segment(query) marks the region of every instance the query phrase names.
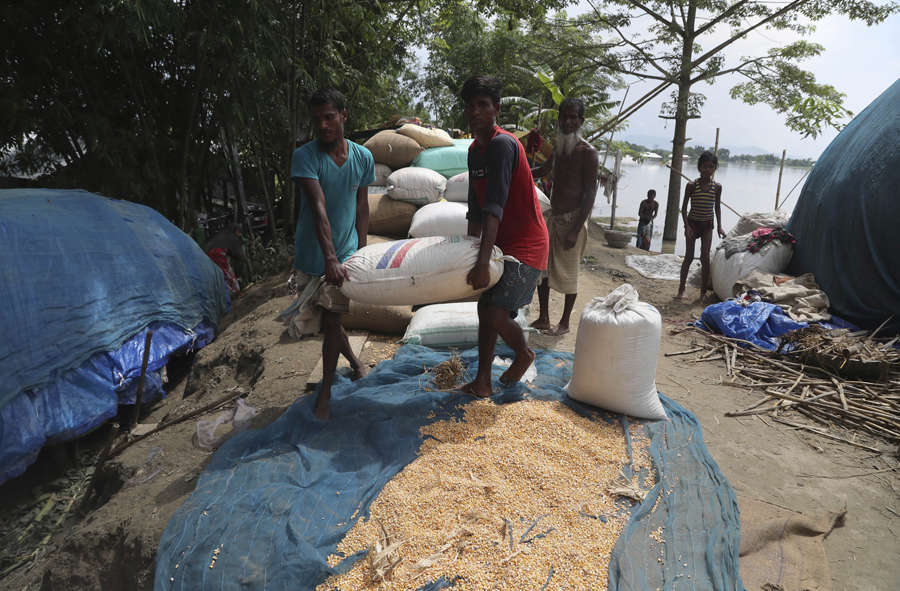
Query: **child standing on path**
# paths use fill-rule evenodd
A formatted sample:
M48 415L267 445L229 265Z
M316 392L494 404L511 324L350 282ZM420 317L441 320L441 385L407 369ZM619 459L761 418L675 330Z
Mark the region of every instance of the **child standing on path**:
M639 222L637 230L637 238L636 247L648 251L649 251L652 238L653 228L653 221L658 213L658 202L655 201L656 191L651 188L647 193L647 198L640 203L639 208Z
M676 298L683 299L688 271L693 260L697 237L701 240L701 278L700 299L704 301L710 282L710 253L714 216L718 235L723 239L725 236L721 223L721 200L722 186L711 179L717 167L717 158L711 151L703 151L698 160L698 169L701 177L687 185L681 210L686 240L685 254L681 268L679 288ZM687 212L690 202L690 213Z

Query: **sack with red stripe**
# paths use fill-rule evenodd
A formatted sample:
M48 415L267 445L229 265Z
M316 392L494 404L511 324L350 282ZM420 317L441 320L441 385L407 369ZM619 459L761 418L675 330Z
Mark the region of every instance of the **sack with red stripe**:
M341 290L349 299L370 304L403 305L415 305L436 303L467 298L477 293L465 280L477 259L479 240L466 236L434 236L374 244L365 247L353 254L344 264L349 273L349 280L343 283ZM489 288L498 282L502 274L504 258L502 252L495 245L491 258Z

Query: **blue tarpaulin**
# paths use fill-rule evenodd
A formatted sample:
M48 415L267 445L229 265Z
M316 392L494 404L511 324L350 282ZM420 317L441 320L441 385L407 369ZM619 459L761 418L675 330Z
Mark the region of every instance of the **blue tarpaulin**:
M325 562L352 526L354 513L367 517L370 504L392 477L414 460L423 441L419 428L434 421L460 417L472 397L456 393L423 390L422 371L450 358L449 353L408 344L357 383L339 377L333 389L331 421L323 422L313 418L312 395L298 399L282 416L265 429L239 433L220 448L201 475L194 493L173 515L162 536L156 558L155 590L310 590L354 560L349 558L333 569ZM679 581L696 590L743 590L738 573L739 517L734 493L705 448L697 421L689 411L662 396L670 421L636 421L650 438L650 450L659 478L646 500L635 507L610 559L610 590L673 589ZM515 383L492 397L497 404L513 404L525 397L561 401L580 413L597 418L587 407L567 398L564 387L571 376L572 354L537 350L537 377L530 388ZM650 534L662 526L664 560L660 561L660 549L650 547ZM453 581L422 581L421 589L437 589L453 585ZM477 349L461 352L463 363L472 368L477 361ZM627 434L631 418L603 413L601 420L621 421ZM210 569L210 558L217 547L215 569Z
M777 350L780 341L779 337L790 331L806 327L807 323L794 321L777 305L765 302L755 302L745 305L734 300L727 301L707 306L702 313L700 321L701 326L718 332L730 338L748 341L768 350Z
M115 414L116 404L132 401L143 348L143 331L153 324L158 331L152 345L151 370L146 387L150 395L160 392L158 371L172 351L206 344L229 304L222 272L191 239L152 208L76 190L0 190L0 357L0 482L18 473L33 460L44 441L60 441L80 435Z
M888 321L879 333L883 336L900 333L900 241L897 236L900 225L900 81L899 79L853 119L830 144L817 161L802 190L788 227L798 240L788 270L795 275L812 271L818 284L828 294L832 311L859 326L870 330Z
M0 484L19 475L33 463L44 445L72 440L90 432L117 414L119 404L135 404L146 333L145 328L114 352L96 353L78 368L65 372L57 379L42 387L20 393L0 409ZM142 392L142 401L147 404L157 399L164 393L160 372L172 354L193 351L202 348L214 338L214 327L205 321L190 332L171 324L153 323L149 327L153 332L147 371Z

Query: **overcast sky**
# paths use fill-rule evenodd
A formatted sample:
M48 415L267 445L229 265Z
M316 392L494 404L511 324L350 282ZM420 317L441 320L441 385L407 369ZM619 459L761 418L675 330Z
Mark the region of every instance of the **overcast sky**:
M872 27L841 17L829 17L816 24L816 31L806 39L823 45L826 49L820 56L801 63L802 67L814 73L818 82L831 84L846 95L845 106L856 115L900 76L900 15L894 15L880 25ZM714 144L716 127L720 128L720 147L755 146L776 154L787 148L788 157L817 158L838 132L831 130L815 139L805 139L785 127L784 118L764 105L750 106L730 98L728 90L744 78L732 75L717 79L716 85L698 84L691 89L707 96L701 119L689 120L687 135L693 143ZM726 68L742 56L757 56L790 42L794 35L760 28L726 50ZM659 136L671 141L674 122L658 118L660 104L670 95L668 90L631 117L626 134ZM653 87L655 83L650 85L634 84L629 93L629 102ZM568 10L571 15L591 8L585 0L575 9ZM713 48L713 44L707 41L703 49ZM720 39L724 40L727 29L723 28ZM670 143L663 146L672 149Z

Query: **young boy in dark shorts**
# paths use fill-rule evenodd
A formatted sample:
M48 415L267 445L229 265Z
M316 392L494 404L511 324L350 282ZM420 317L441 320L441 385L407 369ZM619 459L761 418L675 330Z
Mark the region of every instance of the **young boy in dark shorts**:
M489 264L494 245L518 261L505 261L503 275L495 286L483 293L478 302L479 328L479 358L477 374L473 381L463 386L462 390L479 397L491 396L491 370L498 333L515 353L515 360L500 378L502 384L518 382L533 362L535 355L528 347L522 329L514 320L519 308L530 303L542 271L546 269L549 250L548 232L541 211L524 148L515 136L495 124L500 110L500 83L497 79L484 76L475 76L464 83L461 94L465 107L465 114L475 139L469 150L468 163L470 182L468 202L468 235L481 238L477 262L467 276L467 281L476 290L486 287L490 282Z
M645 250L649 251L652 239L653 227L653 221L658 213L658 203L655 199L656 191L651 188L647 193L647 198L640 203L639 208L639 222L637 230L637 236L636 247Z
M686 240L685 254L681 268L679 288L676 298L683 299L688 271L693 260L697 237L701 240L701 282L700 296L702 302L705 298L710 283L710 253L713 225L715 220L718 235L722 238L726 237L721 222L721 200L722 186L711 179L717 167L717 158L711 151L703 151L698 160L699 179L687 184L681 210ZM690 213L687 212L690 202Z

